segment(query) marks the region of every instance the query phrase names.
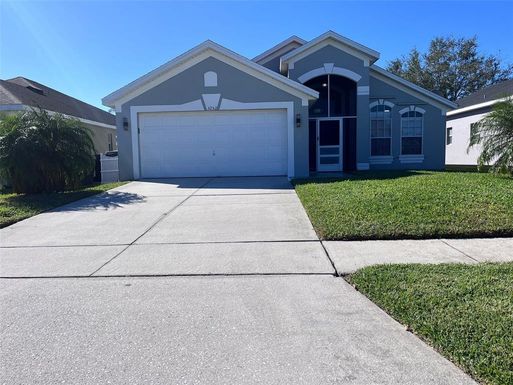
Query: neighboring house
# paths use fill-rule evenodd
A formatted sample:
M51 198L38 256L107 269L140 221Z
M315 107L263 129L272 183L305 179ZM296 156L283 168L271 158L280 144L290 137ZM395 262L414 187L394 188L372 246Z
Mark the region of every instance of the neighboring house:
M477 160L480 154L480 146L474 146L467 153L470 137L471 127L492 110L494 104L501 100L513 95L513 78L485 88L457 101L458 107L457 109L447 112L446 133L446 164L451 166L468 165L477 165Z
M41 84L29 79L22 77L5 80L0 80L0 112L9 113L16 112L39 107L50 112L57 112L78 119L91 129L96 152L101 153L108 151L117 149L115 119L114 115Z
M235 176L286 175L290 178L307 177L315 173L375 169L443 169L445 165L445 111L457 107L454 103L394 75L375 65L380 53L330 31L308 42L294 36L250 60L211 41L205 42L105 97L102 103L116 110L118 133L120 179L133 179L184 176Z

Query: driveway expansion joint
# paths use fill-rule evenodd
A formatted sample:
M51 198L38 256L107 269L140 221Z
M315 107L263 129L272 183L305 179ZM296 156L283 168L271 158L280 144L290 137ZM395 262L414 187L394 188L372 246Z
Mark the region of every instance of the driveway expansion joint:
M322 248L334 271L333 275L336 277L340 277L341 275L338 271L334 262L330 256L329 253L322 240L319 239L318 243L319 242Z
M481 262L468 254L460 250L446 241L445 239L440 239L441 242L448 246L457 251L466 257L474 261L475 262L479 263Z
M129 244L122 250L98 268L91 273L90 276L94 275L103 268L118 257L132 245L134 244L141 238L155 227L155 226L189 199L196 193L205 186L212 181L212 177L203 184L195 190L192 193L169 210L164 213L137 237Z

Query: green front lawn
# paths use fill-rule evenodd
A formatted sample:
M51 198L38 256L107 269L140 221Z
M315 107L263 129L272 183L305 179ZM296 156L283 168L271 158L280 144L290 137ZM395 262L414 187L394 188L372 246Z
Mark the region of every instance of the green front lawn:
M296 181L296 190L320 238L335 240L422 238L512 236L513 232L513 179L486 173L456 172L410 172L357 173L349 179L341 180L314 180Z
M117 182L115 183L101 184L85 187L79 190L58 193L38 194L0 194L0 228L2 228L45 211L89 196L101 193L124 184L126 182Z
M502 264L454 265L387 265L366 267L347 278L360 291L400 322L474 377L484 383L497 385L513 384L513 263Z

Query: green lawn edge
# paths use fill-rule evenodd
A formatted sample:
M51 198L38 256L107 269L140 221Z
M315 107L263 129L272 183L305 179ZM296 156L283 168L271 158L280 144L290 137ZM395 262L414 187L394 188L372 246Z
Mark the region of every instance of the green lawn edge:
M415 264L370 266L344 277L352 285L392 317L479 382L491 385L502 385L513 384L513 262L505 263L487 263L472 265L457 264L423 265Z
M13 194L15 193L0 194L0 228L4 228L20 221L41 213L90 196L96 195L126 184L128 182L112 182L114 183L98 184L84 187L78 190L54 193L30 194Z
M508 237L513 236L513 178L488 173L441 171L384 171L380 172L358 172L342 178L298 179L292 181L297 193L318 236L324 240L375 240Z

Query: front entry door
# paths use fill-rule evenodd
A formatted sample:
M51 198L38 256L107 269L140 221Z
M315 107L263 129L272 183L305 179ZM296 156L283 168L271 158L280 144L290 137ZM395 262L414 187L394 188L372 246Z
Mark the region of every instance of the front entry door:
M319 119L317 127L317 169L320 172L335 171L342 171L342 119L333 119L325 120Z

